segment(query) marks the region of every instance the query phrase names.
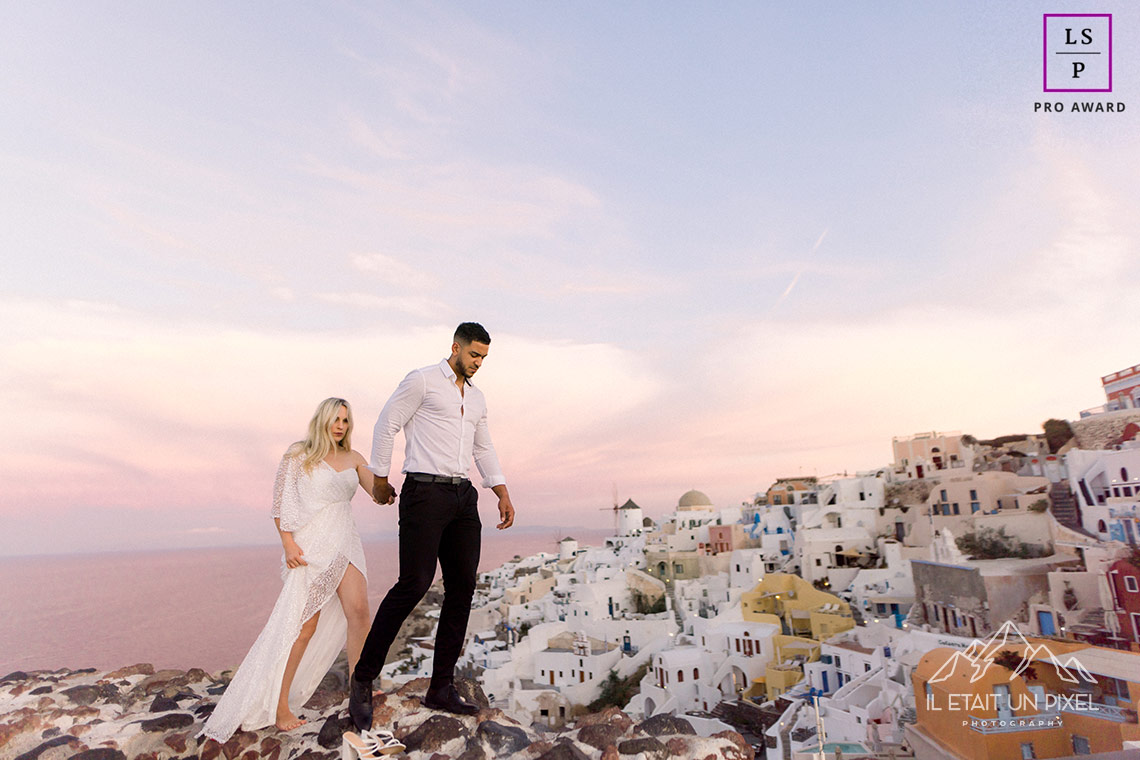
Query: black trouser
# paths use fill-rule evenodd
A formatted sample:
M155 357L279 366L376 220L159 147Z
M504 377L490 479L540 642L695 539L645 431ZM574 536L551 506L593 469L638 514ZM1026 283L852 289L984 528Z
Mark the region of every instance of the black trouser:
M354 673L358 680L371 683L380 673L389 650L403 622L423 597L434 579L437 560L442 570L445 593L439 619L433 665L432 688L452 681L455 665L463 646L477 576L481 525L477 511L478 494L476 488L466 479L459 484L420 482L409 475L404 480L399 500L399 577L379 606Z

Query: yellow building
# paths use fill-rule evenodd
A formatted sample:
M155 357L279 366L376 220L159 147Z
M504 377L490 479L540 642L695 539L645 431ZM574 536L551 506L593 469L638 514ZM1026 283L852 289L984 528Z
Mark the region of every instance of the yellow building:
M779 506L803 503L810 500L807 495L814 493L818 487L818 480L814 477L779 478L768 490L765 497L767 505Z
M848 604L835 595L820 590L797 575L778 573L771 573L765 575L752 590L742 595L742 615L745 620L761 622L772 622L762 616L774 616L785 624L785 630L794 635L822 640L855 627L855 623Z
M821 641L855 626L848 604L832 594L819 590L797 575L772 573L766 575L752 590L742 595L742 616L745 621L777 624L789 633L773 636L773 660L766 667L764 676L754 680L744 697L762 696L767 700L772 700L790 690L803 679L803 663L817 661L820 655Z
M961 760L1007 760L1021 758L1051 758L1121 750L1123 742L1140 740L1136 708L1140 693L1140 654L1050 639L1028 639L1008 637L963 651L943 647L928 652L913 672L918 722L906 729L917 760L951 757Z

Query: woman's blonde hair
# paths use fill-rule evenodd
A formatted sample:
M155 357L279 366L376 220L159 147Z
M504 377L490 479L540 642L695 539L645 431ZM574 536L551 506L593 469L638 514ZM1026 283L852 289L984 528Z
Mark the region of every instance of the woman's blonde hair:
M319 404L309 423L307 435L305 439L294 444L290 449L290 453L301 458L302 467L308 472L321 462L336 448L351 452L351 435L353 427L353 418L350 404L342 398L331 397L326 399ZM331 425L337 416L342 405L347 411L347 431L339 443L335 441L330 432Z

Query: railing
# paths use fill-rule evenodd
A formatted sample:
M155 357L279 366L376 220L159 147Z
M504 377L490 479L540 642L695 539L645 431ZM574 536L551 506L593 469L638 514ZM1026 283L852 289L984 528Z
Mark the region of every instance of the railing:
M1053 729L1061 726L1062 722L1059 712L1050 712L1032 715L1016 716L1001 718L968 716L970 729L981 734L992 734Z
M1137 711L1101 703L1090 703L1085 705L1067 706L1062 705L1060 708L1061 712L1086 716L1103 719L1119 723L1137 723Z

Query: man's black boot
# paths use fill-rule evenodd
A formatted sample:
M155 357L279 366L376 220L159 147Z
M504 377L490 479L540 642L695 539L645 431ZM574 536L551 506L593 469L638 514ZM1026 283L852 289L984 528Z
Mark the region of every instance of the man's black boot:
M464 700L460 695L452 682L449 681L443 684L430 686L422 702L424 706L431 709L440 710L459 715L476 715L479 711L479 707Z
M371 730L373 717L371 682L360 681L354 677L350 677L348 712L355 726L360 731Z

